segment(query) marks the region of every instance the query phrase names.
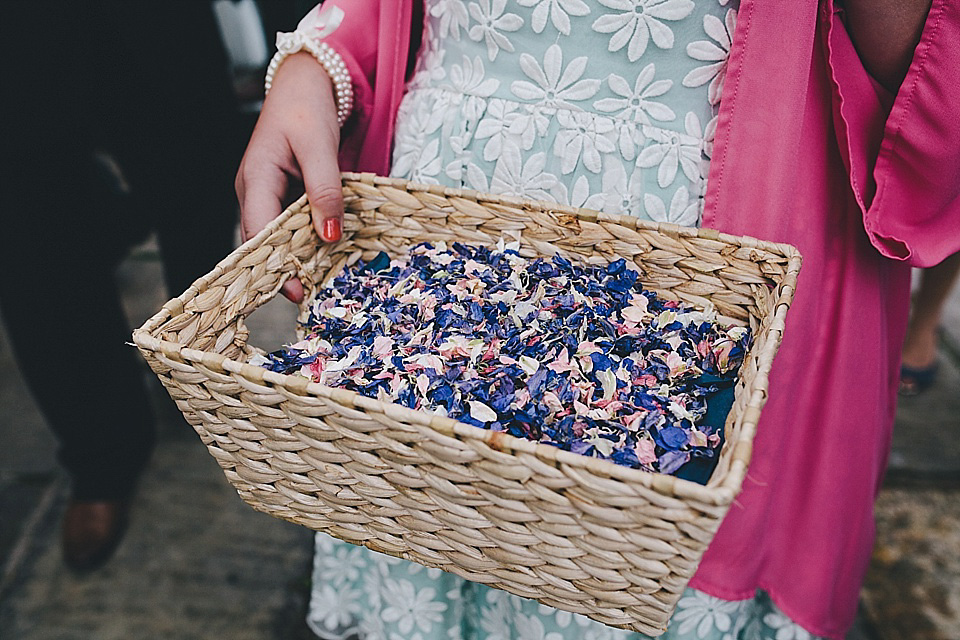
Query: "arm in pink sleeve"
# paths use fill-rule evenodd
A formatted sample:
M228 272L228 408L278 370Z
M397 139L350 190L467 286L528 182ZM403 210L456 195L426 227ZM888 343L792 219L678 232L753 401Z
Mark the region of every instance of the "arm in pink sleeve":
M841 150L848 167L852 187L863 212L864 227L872 243L883 255L919 266L931 266L960 249L960 73L960 4L950 0L934 0L907 75L889 111L884 104L890 99L866 73L837 12L828 14L827 58L834 84L835 125Z
M321 10L328 11L335 7L343 11L343 17L338 27L323 40L339 53L351 74L354 91L354 112L343 128L341 137L340 164L342 170L367 171L384 174L389 171L390 151L395 113L402 95L408 59L410 55L414 0L325 0Z

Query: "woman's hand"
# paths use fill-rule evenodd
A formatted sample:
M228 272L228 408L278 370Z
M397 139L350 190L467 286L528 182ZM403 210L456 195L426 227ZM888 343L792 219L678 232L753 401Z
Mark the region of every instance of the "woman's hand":
M322 66L309 53L297 53L284 60L277 72L240 165L235 183L241 211L241 231L244 241L256 234L281 213L291 190L291 180L302 182L309 201L314 227L323 241L334 242L341 238L343 209L341 181L337 157L340 134L331 80ZM296 303L303 299L303 288L297 280L290 280L284 285L283 294Z

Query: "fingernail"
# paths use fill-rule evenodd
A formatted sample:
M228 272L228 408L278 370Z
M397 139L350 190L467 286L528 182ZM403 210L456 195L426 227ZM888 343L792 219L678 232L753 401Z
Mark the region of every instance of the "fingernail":
M323 233L324 239L328 242L334 242L340 240L341 234L341 227L339 218L335 217L330 218L325 218L323 225Z

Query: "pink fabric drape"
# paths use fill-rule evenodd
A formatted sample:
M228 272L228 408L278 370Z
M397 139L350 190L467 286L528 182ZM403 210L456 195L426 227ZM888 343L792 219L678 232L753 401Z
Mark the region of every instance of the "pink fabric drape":
M354 81L355 99L355 112L342 131L340 162L342 170L368 171L384 175L389 173L391 148L395 115L403 94L412 33L413 0L328 0L324 5L335 5L344 10L345 16L339 28L325 39L344 59Z
M804 255L804 266L758 433L751 468L742 493L708 551L691 585L725 599L748 598L762 587L789 616L816 635L842 638L854 618L859 590L873 544L873 502L889 453L899 355L907 314L910 265L933 265L960 248L960 60L960 3L935 0L910 71L889 112L861 65L832 1L767 2L742 0L727 74L707 192L704 226L796 245ZM388 174L395 111L402 96L411 39L421 28L412 24L415 0L328 0L347 12L342 26L326 40L344 56L356 83L358 111L344 133L342 168Z

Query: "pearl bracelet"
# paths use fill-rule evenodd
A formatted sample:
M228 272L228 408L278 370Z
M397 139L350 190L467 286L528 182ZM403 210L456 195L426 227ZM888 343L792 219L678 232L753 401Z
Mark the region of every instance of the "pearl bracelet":
M299 51L309 51L323 67L332 80L337 110L338 125L342 127L352 112L354 101L354 94L351 76L341 56L327 44L307 37L298 31L288 33L277 33L277 51L268 65L265 80L265 93L270 91L275 73L285 58Z

